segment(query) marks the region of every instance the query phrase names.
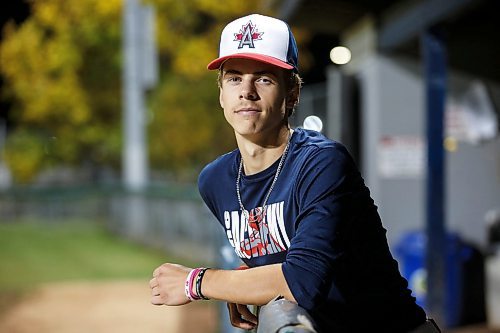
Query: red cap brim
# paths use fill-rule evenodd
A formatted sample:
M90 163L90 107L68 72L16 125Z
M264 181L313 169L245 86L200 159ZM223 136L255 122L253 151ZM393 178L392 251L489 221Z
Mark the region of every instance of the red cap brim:
M290 70L295 68L293 66L276 58L259 54L249 53L238 53L218 58L214 60L207 65L207 69L212 70L219 69L220 67L226 60L235 58L242 59L247 59L260 61L266 63Z

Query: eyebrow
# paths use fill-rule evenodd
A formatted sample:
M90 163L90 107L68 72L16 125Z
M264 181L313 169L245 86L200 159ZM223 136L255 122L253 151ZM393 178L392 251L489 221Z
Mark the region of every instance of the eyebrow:
M270 75L276 78L278 78L278 75L275 73L271 71L265 70L261 71L258 71L251 74L256 75ZM226 76L224 75L229 74L242 75L243 73L234 69L223 70L223 76Z
M235 70L230 69L228 70L223 70L223 76L225 76L227 74L233 74L240 75L243 73Z

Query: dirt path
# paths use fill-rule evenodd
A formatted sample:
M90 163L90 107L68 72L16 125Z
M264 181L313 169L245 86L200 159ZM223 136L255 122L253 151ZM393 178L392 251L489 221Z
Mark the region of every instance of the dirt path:
M0 319L0 333L26 333L30 332L47 333L107 333L111 332L128 333L151 333L155 332L170 333L211 333L216 332L216 307L208 302L193 303L182 307L159 307L149 304L149 289L145 281L113 281L111 282L70 282L44 285L6 312Z

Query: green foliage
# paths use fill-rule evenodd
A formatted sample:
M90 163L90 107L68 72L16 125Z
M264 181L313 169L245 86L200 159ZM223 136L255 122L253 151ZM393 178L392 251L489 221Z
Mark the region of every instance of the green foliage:
M4 96L13 102L12 110L16 131L9 136L6 150L7 160L15 178L22 182L28 182L43 168L56 164L103 163L117 166L119 159L120 73L119 50L121 0L107 1L90 0L80 1L77 7L64 0L32 1L32 16L19 27L9 24L4 31L4 38L0 49L1 71L7 85ZM31 137L31 148L22 152L29 162L24 162L17 156L19 144L27 145ZM47 150L46 145L39 142L51 142L51 149Z
M13 172L22 183L30 180L33 174L35 174L40 168L43 163L44 153L44 138L36 134L23 129L14 133L9 139L4 158L11 167Z
M193 177L196 172L189 172L202 162L210 161L218 154L234 147L234 136L231 129L225 122L222 110L218 103L218 93L215 80L212 75L202 77L197 80L190 79L178 74L172 73L170 77L166 77L157 93L152 98L152 107L154 111L150 128L150 135L151 162L154 167L161 169L169 168L175 171L179 177Z
M64 0L31 0L32 14L22 25L16 27L12 22L5 27L0 48L0 72L6 84L1 97L13 103L11 111L15 130L9 134L5 156L16 180L30 183L43 168L60 164L71 165L111 166L118 171L121 159L121 28L122 0L83 0L75 3ZM152 167L158 170L173 172L178 175L190 174L215 156L235 146L232 135L220 111L214 73L206 71L206 64L217 55L219 33L228 20L240 15L258 11L262 6L261 2L204 0L148 0L156 7L156 24L160 63L160 85L149 94L150 120L148 132L150 145L149 152Z

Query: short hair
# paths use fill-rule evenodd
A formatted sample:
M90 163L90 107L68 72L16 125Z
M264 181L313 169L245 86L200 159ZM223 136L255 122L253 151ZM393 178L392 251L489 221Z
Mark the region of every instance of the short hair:
M303 84L303 80L298 73L294 72L295 71L290 71L291 73L287 84L287 88L288 92L292 92L292 90L296 89L297 91L296 95L297 100L294 103L292 107L287 109L287 118L291 117L294 113L296 107L299 102L299 98L300 92L301 89Z

